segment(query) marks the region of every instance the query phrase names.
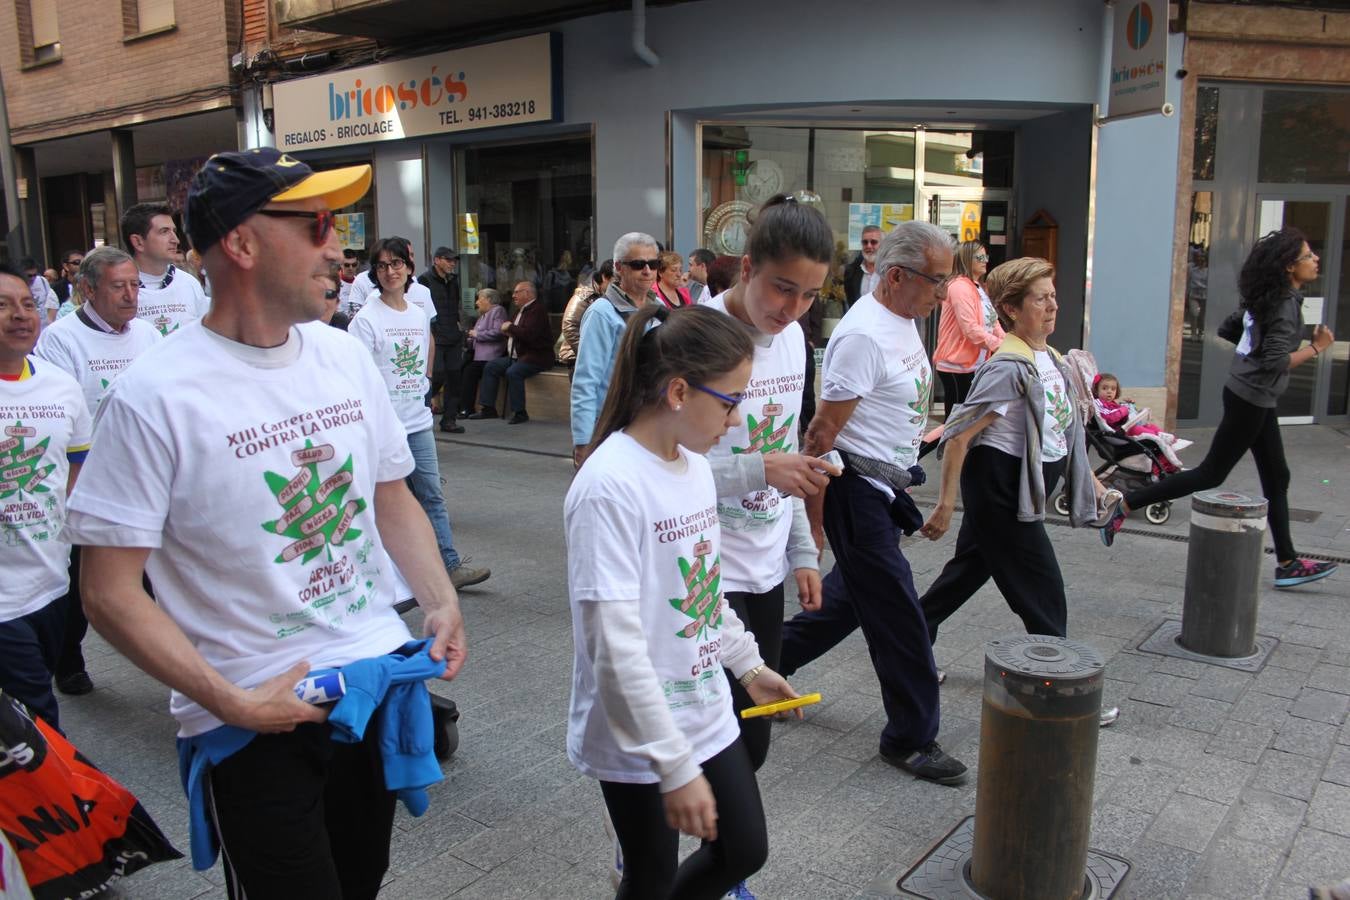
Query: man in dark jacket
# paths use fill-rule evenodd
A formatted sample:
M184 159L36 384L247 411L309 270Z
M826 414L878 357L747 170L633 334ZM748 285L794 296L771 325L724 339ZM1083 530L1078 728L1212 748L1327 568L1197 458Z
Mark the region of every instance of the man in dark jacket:
M504 373L508 382L508 399L513 414L507 424L520 424L528 421L525 400L525 381L554 365L553 336L547 309L536 300L536 290L532 282L520 281L511 294L518 310L513 320L502 325L500 330L508 336L507 355L488 362L483 372L479 394L480 411L469 415L470 419L496 418L498 414L494 406L499 380Z
M873 291L877 285L879 279L876 270L876 255L882 235L881 228L873 224L863 227L861 238L861 253L844 269L844 286L847 306L851 307L860 297Z
M436 346L430 393L431 397L441 396L440 430L449 433L463 433L463 427L456 424L464 341L460 317L460 287L457 272L459 255L454 249L442 246L434 252L431 266L418 277L418 281L429 289L435 309L435 317L432 323L432 334Z

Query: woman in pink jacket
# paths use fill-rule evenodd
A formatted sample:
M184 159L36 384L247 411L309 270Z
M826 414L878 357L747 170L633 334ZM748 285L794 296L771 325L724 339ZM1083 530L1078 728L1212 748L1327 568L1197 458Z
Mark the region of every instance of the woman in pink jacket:
M1005 337L991 301L981 284L988 269L987 249L977 241L967 241L960 244L955 255L955 278L948 286L946 296L942 303L934 365L941 380L948 416L957 403L964 402L971 385L975 369L997 350Z

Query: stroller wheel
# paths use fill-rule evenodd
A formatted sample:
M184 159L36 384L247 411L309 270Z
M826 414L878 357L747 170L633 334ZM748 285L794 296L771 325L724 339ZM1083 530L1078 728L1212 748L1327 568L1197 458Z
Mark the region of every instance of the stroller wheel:
M1068 497L1066 493L1061 491L1054 497L1053 506L1056 512L1062 516L1069 516L1071 511Z
M1147 521L1155 525L1163 525L1170 519L1171 507L1170 502L1165 501L1161 501L1147 506L1144 511Z

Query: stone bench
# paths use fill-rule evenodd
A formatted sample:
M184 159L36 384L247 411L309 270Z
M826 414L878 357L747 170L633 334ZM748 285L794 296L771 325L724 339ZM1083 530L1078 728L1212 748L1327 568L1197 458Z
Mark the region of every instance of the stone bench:
M570 422L570 369L562 366L556 366L525 381L526 409L531 419L566 423ZM496 408L505 419L512 415L507 397L507 380L503 377L498 387Z

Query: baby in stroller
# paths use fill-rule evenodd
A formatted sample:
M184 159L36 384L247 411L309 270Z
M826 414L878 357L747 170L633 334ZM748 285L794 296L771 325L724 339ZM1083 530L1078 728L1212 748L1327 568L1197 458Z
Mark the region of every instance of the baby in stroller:
M1086 423L1085 433L1090 446L1104 462L1095 470L1100 481L1110 489L1124 492L1161 480L1183 468L1175 452L1190 446L1190 442L1161 431L1148 423L1149 411L1118 400L1120 382L1113 376L1099 374L1095 359L1086 350L1070 350L1065 357L1073 374L1079 400L1079 413ZM1170 503L1162 502L1145 508L1145 517L1153 524L1163 525L1170 517ZM1058 494L1055 499L1055 509L1063 515L1068 513L1060 507L1067 500ZM1102 403L1103 395L1109 395L1108 402ZM1101 391L1104 384L1110 385L1106 391Z
M1175 436L1163 431L1151 422L1151 410L1139 407L1129 400L1120 398L1120 385L1117 377L1109 373L1100 373L1094 378L1092 391L1096 408L1102 421L1116 433L1142 439L1156 438L1159 450L1164 454L1163 474L1171 474L1183 468L1174 452L1178 440ZM1191 444L1187 441L1182 441L1183 447Z

